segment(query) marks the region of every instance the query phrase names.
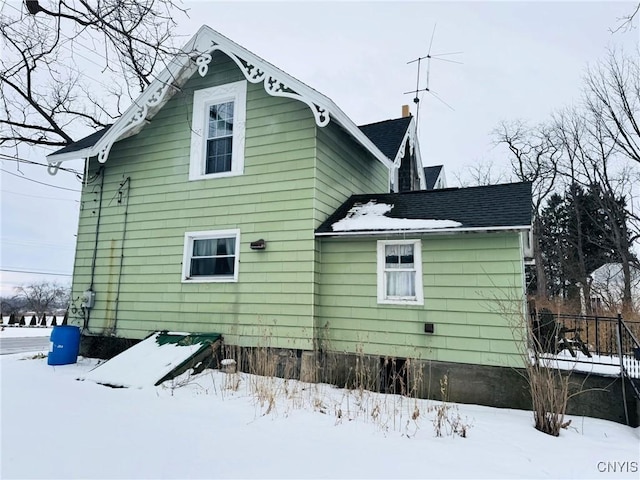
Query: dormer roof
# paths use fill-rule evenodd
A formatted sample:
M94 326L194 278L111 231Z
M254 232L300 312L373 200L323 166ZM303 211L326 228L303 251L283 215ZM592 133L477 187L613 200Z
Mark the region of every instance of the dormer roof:
M443 165L438 165L436 166L429 166L424 168L424 172L426 185L426 190L433 190L436 186L438 180L443 173Z

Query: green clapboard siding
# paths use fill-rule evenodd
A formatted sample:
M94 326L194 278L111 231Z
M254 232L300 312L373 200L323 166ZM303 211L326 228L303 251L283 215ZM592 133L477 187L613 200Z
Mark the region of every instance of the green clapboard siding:
M267 345L285 348L313 349L314 343L315 296L317 287L318 247L313 230L353 193L386 191L387 169L334 124L318 129L308 105L292 99L268 96L262 85L248 83L244 175L188 182L193 91L245 79L236 65L225 54L216 53L205 78L195 74L138 134L115 144L105 165L103 198L93 280L97 300L89 320L89 333L141 339L154 329L222 333L227 343L245 346ZM187 231L239 229L241 237L238 283L181 283L184 236ZM91 284L101 179L94 180L84 186L74 273L73 292L74 322L81 325L80 296ZM251 251L249 243L264 237L268 245L265 251ZM89 169L91 178L99 167L93 159ZM129 176L131 181L121 188L120 184Z
M105 167L103 205L93 287L96 292L96 306L91 312L89 331L96 334L114 333L121 337L142 338L152 331L162 329L199 332L221 332L228 343L250 346L264 344L280 347L310 349L313 345L313 270L316 252L313 230L317 220L314 211L316 127L310 108L302 102L267 95L262 85L248 83L244 175L188 182L191 116L194 90L245 79L236 65L224 55L216 53L205 78L195 74L138 134L115 144ZM239 276L238 283L181 283L184 236L187 231L239 229L241 234ZM80 294L90 286L100 188L99 180L84 186L74 275L73 296L76 309L75 323L81 323ZM260 238L267 240L266 251L252 251L249 243ZM122 189L122 199L118 193L120 182L130 176L130 184ZM128 191L128 207L124 248L122 240ZM95 174L97 165L92 161L90 171Z
M519 352L524 295L522 282L523 266L518 233L479 233L463 235L422 236L424 306L389 305L377 303L376 239L327 238L321 242L322 270L319 276L317 319L319 334L324 347L331 350L477 364L515 366L522 364ZM424 323L434 323L434 335L424 333ZM402 238L419 238L408 235Z

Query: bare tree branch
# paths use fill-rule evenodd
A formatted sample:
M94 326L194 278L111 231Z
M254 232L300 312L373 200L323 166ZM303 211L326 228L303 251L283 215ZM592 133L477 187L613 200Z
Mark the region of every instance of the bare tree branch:
M629 14L620 18L618 18L619 24L615 29L610 29L610 33L616 33L620 31L626 31L634 28L633 23L634 19L640 11L640 3L638 3L633 11Z
M148 86L171 55L177 53L172 44L176 15L187 12L174 0L41 0L24 3L30 13L11 3L7 3L0 14L0 37L5 47L0 62L0 86L2 90L3 108L0 123L9 127L0 131L0 145L14 146L21 142L33 145L55 146L68 144L86 132L85 124L95 128L110 124L118 117L138 92ZM114 85L122 85L121 89L114 89ZM125 99L122 87L129 97Z

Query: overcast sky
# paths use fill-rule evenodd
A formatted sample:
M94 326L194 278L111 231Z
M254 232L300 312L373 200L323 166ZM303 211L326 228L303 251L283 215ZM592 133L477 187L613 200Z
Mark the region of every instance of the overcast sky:
M638 48L640 29L612 34L621 17L631 12L636 2L318 2L185 2L191 19L178 18L181 44L186 42L202 24L206 24L332 99L358 125L401 116L401 104L410 104L415 116L414 95L403 95L416 86L417 65L406 62L428 54L432 35L431 55L459 52L463 53L440 57L462 63L432 60L429 69L429 88L436 96L422 93L419 116L419 136L424 165L444 164L449 186L457 186L456 176L472 164L489 161L507 168L505 151L492 146L491 131L503 120L523 119L535 123L545 121L554 110L580 101L581 81L588 64L603 58L608 48L622 48L630 52ZM43 167L26 165L4 160L0 164L1 209L0 296L12 295L14 286L42 279L70 282L77 225L80 184L71 173L61 172L51 178ZM44 163L47 151L22 147L19 156ZM426 87L427 63L422 63L420 88ZM64 166L82 170L82 162L65 162ZM21 6L16 0L1 8ZM61 274L50 277L38 272ZM32 180L57 186L41 185Z

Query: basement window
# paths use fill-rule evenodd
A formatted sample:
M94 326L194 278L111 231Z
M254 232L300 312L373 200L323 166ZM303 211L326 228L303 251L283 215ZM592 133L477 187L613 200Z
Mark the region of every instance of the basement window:
M421 250L421 240L399 240L397 241L377 241L377 267L378 303L424 305L423 292Z
M186 232L185 237L182 278L182 282L237 282L238 276L240 231L236 230L207 231L203 232Z
M189 180L196 180L238 175L243 174L244 164L244 149L246 110L246 80L194 91L193 104Z

